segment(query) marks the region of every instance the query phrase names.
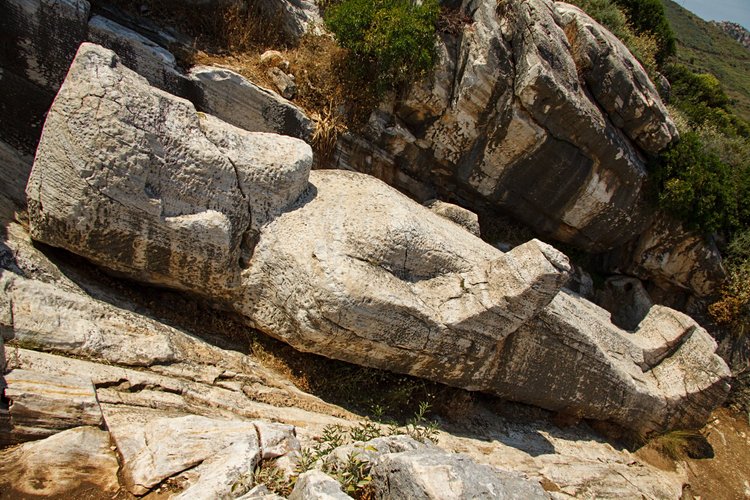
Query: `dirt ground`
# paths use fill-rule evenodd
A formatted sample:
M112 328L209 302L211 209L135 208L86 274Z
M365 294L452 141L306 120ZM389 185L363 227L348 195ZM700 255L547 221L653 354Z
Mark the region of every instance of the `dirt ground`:
M690 483L683 498L720 499L730 500L750 498L750 426L747 421L750 417L723 408L714 412L714 420L706 427L708 440L714 449L715 459L693 460L686 460Z
M702 432L713 449L714 458L700 459L683 458L682 460L687 471L689 483L684 487L682 500L739 500L750 499L750 426L748 422L749 417L727 408L720 408L714 412L712 419ZM650 444L635 452L638 457L654 466L667 470L674 470L677 466L675 462L658 451Z

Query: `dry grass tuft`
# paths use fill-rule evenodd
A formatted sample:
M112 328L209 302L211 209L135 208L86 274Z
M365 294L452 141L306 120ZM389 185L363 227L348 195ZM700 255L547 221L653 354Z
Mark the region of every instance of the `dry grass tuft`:
M294 75L298 94L291 100L307 113L317 125L311 142L319 162L331 157L340 134L348 130L360 128L366 121L372 109L376 107L378 100L371 87L359 71L352 71L347 50L338 46L331 36L309 34L302 37L297 47L276 47L289 63L288 73ZM228 54L219 54L201 51L194 56L195 63L224 67L235 71L256 84L272 89L275 87L267 75L268 68L260 63L261 49L251 47L243 51L233 51Z
M312 112L310 117L314 120L316 127L312 137L312 146L316 153L318 161L326 161L331 157L335 149L336 143L339 135L348 129L344 122L344 117L333 108L332 100L327 109L324 109L322 115L317 112Z

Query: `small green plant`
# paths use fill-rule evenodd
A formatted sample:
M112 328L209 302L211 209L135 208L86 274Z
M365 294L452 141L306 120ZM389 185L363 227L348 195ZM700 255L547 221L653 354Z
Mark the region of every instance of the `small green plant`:
M660 0L613 0L625 13L633 30L638 34L651 34L657 41L658 48L656 59L659 64L664 63L667 58L676 54L676 39L665 13L664 7Z
M352 452L347 455L346 461L342 462L330 461L324 468L324 472L337 479L346 493L354 498L362 498L368 495L372 478L370 475L371 463L366 460L361 460L357 452Z
M254 484L263 484L267 486L269 490L279 495L286 497L290 494L295 483L276 465L274 461L263 461L256 469L253 475Z
M383 434L380 428L376 423L369 421L359 422L357 426L350 429L350 437L352 441L368 441L382 436Z
M405 428L406 434L416 440L425 443L430 442L437 443L438 424L435 422L427 420L425 415L432 406L427 402L423 402L419 404L419 409L412 419L407 424Z
M323 456L328 454L334 449L346 443L346 435L344 429L341 425L335 424L337 425L329 425L324 428L322 435L317 446L319 451L319 455Z
M735 346L740 347L745 345L744 339L750 332L750 229L746 229L736 235L728 247L725 261L727 269L728 277L721 292L721 299L709 306L709 312L713 320L719 324L728 328L735 340ZM742 361L746 361L746 354L740 350Z
M652 441L652 445L660 452L667 457L673 460L682 460L686 458L708 458L704 455L713 453L705 438L699 431L689 430L674 430L661 435L656 438Z
M351 71L368 71L373 77L372 81L380 92L417 80L426 74L434 65L436 58L435 46L437 25L440 12L438 0L425 0L418 2L407 0L344 0L327 8L325 16L326 25L335 35L340 45L351 51L352 59Z
M295 467L295 473L297 476L309 470L311 470L319 458L315 450L308 448L303 448L299 453Z
M731 102L719 80L714 75L707 73L695 73L689 68L681 64L670 64L665 66L664 73L671 83L670 97L673 103L688 118L690 125L696 129L708 124L716 129L724 135L750 137L750 125L733 113L730 108Z
M662 163L655 176L660 182L659 204L664 209L694 228L709 233L725 228L735 228L739 225L738 214L738 204L742 202L738 197L739 186L734 171L715 154L706 149L698 134L691 132L684 134L680 141L662 155Z
M635 28L623 8L614 0L571 0L570 3L574 4L582 9L590 16L605 27L620 40L641 63L651 76L656 75L658 71L657 57L661 49L659 40L654 34L647 30L640 30Z

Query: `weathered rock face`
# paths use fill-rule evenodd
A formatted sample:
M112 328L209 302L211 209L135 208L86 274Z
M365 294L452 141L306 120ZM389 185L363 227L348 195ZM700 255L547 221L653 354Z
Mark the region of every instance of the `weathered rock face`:
M493 384L493 392L504 397L514 394L521 396L523 401L576 416L615 421L626 428L635 428L644 433L666 428L695 428L708 417L707 408L700 409L707 400L722 401L728 392L729 371L725 363L715 353L716 343L705 330L687 316L667 308L653 308L634 333L630 334L612 325L608 312L570 292L563 290L538 316L523 325L506 341ZM555 373L555 377L542 383L539 377L542 372ZM617 404L610 399L614 393L618 395ZM658 320L657 315L667 314ZM670 329L661 336L659 332Z
M87 40L114 51L121 59L123 64L148 80L151 85L176 95L184 96L187 92L187 78L179 72L175 58L173 54L144 36L130 29L104 17L95 14L90 20L88 26Z
M663 214L659 215L643 233L626 244L601 257L603 266L624 274L628 274L653 281L657 287L666 290L681 290L701 296L707 296L717 292L726 275L719 251L714 242L707 242L703 236L687 229L679 222Z
M261 0L258 5L268 19L279 23L279 28L291 42L298 41L301 36L308 32L315 26L320 26L324 23L320 14L317 3L313 0Z
M193 485L182 493L182 498L189 498L201 491L200 498L229 497L229 488L242 474L254 469L261 457L261 450L254 422L219 420L196 416L151 419L145 422L121 414L108 417L107 424L125 464L123 471L128 489L134 494L141 495L165 479L200 464L197 470L193 471L197 478ZM226 476L236 469L235 478Z
M3 49L0 54L0 134L6 141L28 153L33 153L40 133L45 114L57 90L64 79L77 47L85 38L90 6L86 0L5 0L3 4L3 15L0 21L0 30L3 34Z
M8 144L0 140L0 161L3 165L4 182L0 188L0 192L10 201L13 206L8 208L20 208L26 205L25 187L30 172L33 159L30 155L24 155Z
M49 497L58 495L65 496L92 490L99 494L116 495L120 487L117 481L118 461L110 446L109 433L92 427L77 427L59 433L42 440L25 444L7 451L0 452L0 489L9 495Z
M666 146L677 134L656 92L637 61L611 35L579 10L550 0L512 1L497 6L492 0L463 6L465 12L473 12L473 22L456 37L444 34L439 45L440 62L432 78L412 86L406 98L387 113L373 114L364 142L351 137L341 142L337 163L384 178L420 197L428 191L458 194L467 207L495 206L504 208L540 232L592 251L606 250L637 235L648 223L649 209L645 203L643 185L646 178L642 151L653 153Z
M568 39L575 64L596 101L606 112L608 118L645 152L655 154L665 148L678 133L658 97L658 92L645 71L620 40L575 6L557 2L555 8Z
M243 275L243 293L236 306L255 326L301 349L362 364L404 372L463 387L485 389L493 359L506 336L532 317L554 297L567 279L568 260L553 248L534 240L505 254L399 194L373 177L337 171L312 171L310 195L264 228L249 267ZM352 335L357 337L362 349L352 349Z
M538 482L533 482L514 474L477 464L467 457L449 453L430 447L425 447L415 450L381 456L373 468L373 483L377 498L404 498L426 500L448 499L455 500L470 498L519 498L541 500L550 498Z
M318 470L314 469L300 475L289 498L291 500L346 500L350 497L342 491L340 483L326 474Z
M102 423L102 417L95 391L90 379L80 377L52 375L23 369L15 369L4 375L4 398L10 402L9 411L12 427L12 432L6 434L5 429L0 429L0 442L14 442L38 439L52 435L62 430L82 425L97 426Z
M475 236L480 238L480 228L478 218L476 214L468 210L456 205L438 200L429 200L423 204L433 212L457 224L465 229Z
M280 374L261 366L253 356L209 345L193 336L203 331L175 329L137 311L142 308L103 283L86 278L58 260L52 262L33 246L21 226L12 223L4 228L3 243L16 258L11 267L24 275L5 278L0 299L0 335L19 334L6 352L9 370L23 370L59 379L88 377L111 433L75 428L0 455L0 490L20 495L62 495L76 497L118 490L117 461L111 449L110 437L140 423L140 427L126 435L134 440L157 422L169 429L189 415L203 416L202 429L229 422L228 433L252 419L264 461L294 451L296 441L290 426L257 422L259 418L295 425L297 434L310 446L325 425L356 425L356 416L297 389ZM504 420L489 406L478 404L472 417L455 435L439 432L441 448L468 454L477 462L519 472L534 481L543 480L560 490L555 497L640 498L678 498L687 479L685 473L659 470L601 440L585 426L562 429L534 418ZM234 497L252 484L252 472L238 449L248 442L242 434L239 440L189 470L167 480L194 499L204 493L215 499L230 489ZM423 446L402 435L346 446L330 454L344 461L352 450L371 462L384 454L396 454ZM186 452L196 446L195 439L183 439L175 445L149 448L155 463L194 463ZM130 369L127 352L137 346L134 329L153 333L140 343L151 345L172 344L175 355L167 362L157 354L164 349L142 350L137 369ZM49 398L48 385L36 384L27 388L27 400ZM118 331L122 334L121 354L101 340L115 339ZM116 319L97 330L90 326L93 317ZM279 500L256 489L242 498ZM8 303L12 303L24 327L16 329ZM0 399L0 429L6 425L5 398ZM53 294L55 307L38 305L46 294ZM57 339L46 345L45 340L59 320ZM159 443L169 442L169 435L152 433L148 436ZM68 345L60 341L66 334L75 340ZM23 347L56 351L57 355L27 349ZM678 320L670 329L682 329ZM6 383L0 376L0 391ZM127 454L133 460L142 454ZM82 350L80 340L90 347Z
M312 121L298 108L275 93L259 87L231 70L207 66L196 66L191 69L189 76L195 89L192 97L199 109L220 118L226 122L244 129L259 132L269 132L287 135L309 141L314 129Z
M237 307L257 327L301 349L366 365L403 372L474 390L481 390L555 410L606 420L646 432L666 427L695 426L709 415L690 402L705 397L719 402L726 394L727 367L714 353L717 344L695 322L678 332L675 339L661 339L661 356L651 358L640 340L646 330L630 334L612 325L608 312L561 288L568 275L567 261L548 246L532 241L504 254L462 232L441 236L445 223L410 204L402 205L390 189L369 177L343 172L312 171L310 188L315 194L265 227L249 267L243 276L246 291ZM663 385L663 380L692 378L689 385Z
M613 276L606 280L602 289L597 291L595 302L612 314L612 322L619 327L628 330L634 330L647 315L649 311L654 304L644 287L642 282L636 278L624 276Z
M242 240L250 226L261 223L269 214L284 208L283 203L294 200L304 188L312 159L309 146L294 139L269 139L262 134L249 133L198 114L189 102L151 88L144 79L121 65L113 52L84 43L49 113L27 189L33 237L52 245L65 247L115 271L125 272L141 280L219 297L228 295L238 285L241 254L253 250ZM94 131L86 124L101 123L102 129Z
M83 45L51 110L28 186L32 236L71 250L136 279L190 290L232 305L253 326L297 348L364 365L407 373L471 390L479 390L583 417L610 420L640 432L700 426L726 393L728 369L714 353L717 345L693 322L661 340L652 334L659 320L630 333L613 326L606 312L563 288L571 270L566 257L537 239L503 253L368 175L338 171L310 171L310 149L300 141L275 135L245 132L208 115L199 116L187 102L153 89L142 79L120 65L112 52L92 45ZM48 298L20 299L14 308L28 301L53 318L46 301L73 309L75 319L89 316L74 301L50 292ZM45 332L32 312L12 320L20 338L34 339L23 330ZM111 331L123 329L116 314L111 322L99 324L104 347ZM8 289L24 288L16 277ZM50 331L51 344L65 345ZM84 352L91 343L75 343ZM61 324L69 320L68 314L59 314Z

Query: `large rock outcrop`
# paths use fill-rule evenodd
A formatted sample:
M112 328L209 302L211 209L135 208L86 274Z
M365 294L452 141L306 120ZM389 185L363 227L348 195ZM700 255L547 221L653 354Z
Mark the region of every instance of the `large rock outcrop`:
M0 20L3 48L0 53L0 135L5 141L27 153L33 153L39 136L46 111L64 78L78 46L86 37L86 25L90 10L89 2L85 0L5 0L2 4L3 15Z
M189 103L148 86L145 80L123 66L111 51L84 43L49 114L28 186L31 231L33 237L78 253L99 264L139 280L193 291L234 306L252 325L300 349L361 364L415 375L464 388L484 391L582 417L610 420L640 432L700 426L726 393L728 369L714 353L716 345L701 327L685 316L668 336L658 337L659 321L649 321L650 313L633 334L615 327L605 311L563 288L571 270L566 257L535 239L505 254L368 175L337 171L310 171L310 151L302 141L273 135L246 132L206 115L199 115ZM34 316L14 316L14 324L33 323ZM662 323L679 314L666 309ZM12 287L24 286L14 277Z
M70 250L113 270L124 272L143 281L197 292L217 298L231 293L239 284L240 259L252 250L251 242L242 240L246 233L301 194L312 162L311 149L300 141L244 131L200 113L187 101L153 89L144 78L122 67L113 52L83 44L47 118L45 130L27 188L29 212L34 239Z
M461 10L472 13L472 22L457 35L443 34L438 45L439 63L432 77L412 86L406 97L387 112L373 113L368 129L358 138L351 136L341 141L335 163L379 176L420 197L429 192L456 196L466 207L503 207L541 233L592 251L602 251L629 240L646 226L650 215L643 188L647 176L643 155L657 153L678 135L656 91L639 63L616 38L577 8L550 0L504 1L463 2Z
M33 244L22 226L12 223L2 211L1 239L0 336L10 341L0 366L7 362L7 371L35 373L37 380L89 379L108 427L106 432L89 427L77 427L0 452L0 491L11 497L55 495L76 498L127 490L111 440L116 434L129 454L118 456L120 466L136 472L139 457L150 455L163 473L165 464L196 463L200 456L189 457L196 446L175 446L167 433L148 433L152 449L138 448L137 443L157 421L164 429L199 421L233 428L252 420L258 435L263 460L271 460L296 448L290 427L260 423L259 418L293 425L303 447L320 444L313 440L328 425L356 426L360 417L298 389L282 374L261 365L266 356L242 353L248 339L226 335L227 330L236 334L225 312L209 310L201 299L186 299L172 292L155 290L111 280L78 259ZM561 429L539 418L540 412L503 401L502 405L513 418L499 416L494 402L476 399L470 419L463 420L451 433L438 432L440 448L470 455L478 464L488 464L543 483L555 498L582 497L613 498L678 498L688 475L681 467L672 472L657 469L633 455L602 440L585 425ZM234 497L253 484L252 453L243 434L238 441L192 467L165 479L149 491L180 498L216 498L230 490ZM345 462L352 451L364 460L421 447L403 435L340 448L329 456ZM25 386L25 401L66 401L54 392L61 387L40 383ZM0 400L0 431L20 436L8 415L7 391ZM278 500L260 485L240 498ZM69 411L66 425L84 425L89 413ZM25 415L41 422L62 407L58 404L44 407L45 414ZM14 415L24 417L23 407L15 406ZM208 344L200 338L213 339L224 348ZM172 346L172 355L164 358L165 347ZM6 390L6 381L0 376L0 390ZM0 163L0 171L7 172L8 164ZM208 417L204 419L185 419L190 415ZM217 441L230 436L212 435Z
M660 290L662 295L675 295L675 291L696 295L700 297L710 296L718 291L726 276L718 248L712 240L707 241L705 237L688 229L680 222L665 214L660 214L638 237L600 257L601 265L614 271L649 280ZM670 305L669 297L664 297Z
M111 448L109 433L93 427L77 427L56 434L46 439L25 444L6 451L0 451L0 484L8 494L17 494L30 497L50 497L83 494L88 490L93 491L100 495L114 496L118 493L119 487L117 476L119 466L115 453Z

